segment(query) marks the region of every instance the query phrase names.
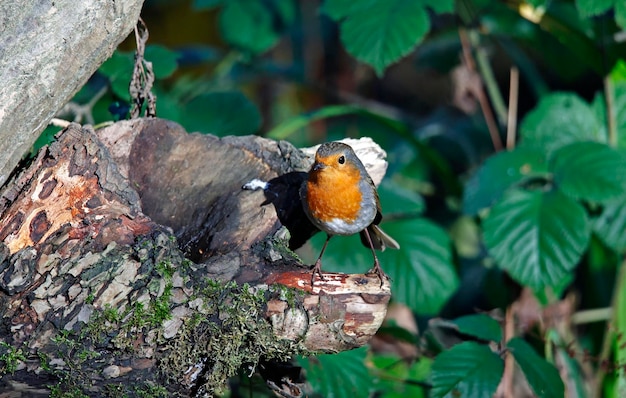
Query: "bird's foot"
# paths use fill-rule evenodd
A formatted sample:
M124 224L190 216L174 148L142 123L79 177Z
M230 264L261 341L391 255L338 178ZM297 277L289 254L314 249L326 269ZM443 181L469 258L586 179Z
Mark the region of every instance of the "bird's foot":
M380 263L377 261L375 261L374 267L367 272L366 275L376 274L379 277L380 281L380 287L382 288L383 285L385 280L389 280L388 276L383 270L380 266Z
M311 286L313 289L316 274L318 274L320 279L320 280L324 280L323 273L322 275L321 268L321 262L319 258L314 265L312 270L311 279Z

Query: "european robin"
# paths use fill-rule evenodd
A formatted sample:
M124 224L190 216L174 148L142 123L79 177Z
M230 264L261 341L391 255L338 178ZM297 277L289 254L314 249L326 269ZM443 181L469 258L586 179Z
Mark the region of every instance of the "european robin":
M381 286L386 275L380 266L375 250L383 250L387 247L398 249L400 245L378 226L382 218L380 202L375 185L362 163L349 145L338 142L329 142L321 145L316 153L314 163L309 172L308 177L301 187L300 194L305 212L313 224L328 235L313 269L311 280L312 287L317 273L323 280L321 269L321 259L331 237L335 235L352 235L360 232L361 242L372 250L375 265L367 274L376 273L380 279Z

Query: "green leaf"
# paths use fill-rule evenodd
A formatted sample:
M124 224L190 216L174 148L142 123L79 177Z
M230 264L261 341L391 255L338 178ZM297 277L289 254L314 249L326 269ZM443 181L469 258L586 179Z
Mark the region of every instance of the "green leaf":
M315 357L303 358L298 359L299 364L305 369L307 378L314 390L324 397L345 398L368 397L374 386L374 380L365 364L367 352L367 347L362 347L357 349L336 354L320 355Z
M463 209L465 214L476 214L481 210L488 207L501 198L506 191L513 186L533 178L539 178L548 176L547 164L544 152L535 148L521 147L511 151L502 151L493 156L489 157L476 173L470 178L465 187L463 198Z
M425 219L413 219L384 223L383 229L397 240L401 248L397 250L389 249L380 254L381 267L391 276L394 299L409 306L414 312L421 314L437 314L443 306L456 290L459 284L458 277L452 261L449 238L446 232L438 226Z
M378 187L378 191L382 208L385 214L396 213L408 214L407 213L419 214L423 212L425 208L424 200L421 195L404 187L396 182L387 179L382 181L381 185Z
M132 76L134 65L134 58L132 53L126 53L115 51L112 56L99 68L99 72L108 77L110 82L113 93L120 98L130 101L129 87Z
M145 59L153 64L153 71L155 75L155 78L159 79L166 78L172 75L178 66L178 53L160 45L150 45L146 47L145 54Z
M626 2L622 1L616 1L615 6L615 18L616 22L622 29L626 29Z
M267 137L278 140L282 139L286 139L299 130L305 127L312 122L322 119L353 114L360 114L365 112L363 109L352 105L332 105L304 114L295 116L288 119L275 127L267 133Z
M489 397L493 396L500 382L504 368L503 360L496 354L491 351L488 346L478 344L474 342L464 342L453 347L447 351L442 352L435 358L432 368L432 382L433 386L430 396L434 398L441 397Z
M385 68L411 52L422 39L430 29L430 21L423 5L414 0L377 0L367 8L351 13L341 25L341 39L347 51L357 59L372 66L380 77L383 73Z
M564 385L559 375L558 371L554 366L538 355L532 347L521 338L515 337L508 342L507 346L510 350L525 376L532 389L537 396L544 398L564 398Z
M601 126L590 106L577 95L566 93L556 93L544 97L537 106L525 117L520 126L520 133L523 145L537 146L550 151L575 141L592 141L605 142L606 138Z
M513 190L492 208L490 213L484 221L484 240L489 252L501 267L507 271L515 280L536 290L546 287L561 287L560 283L575 267L586 247L590 236L589 225L584 208L574 200L557 191L548 192Z
M607 246L620 253L626 252L626 201L623 197L619 199L609 202L605 204L601 214L599 217L592 219L591 224L593 230L596 234Z
M416 398L426 398L425 388L415 383L417 381L427 383L427 379L430 374L432 363L432 359L422 356L418 360L411 364L399 357L380 355L376 355L371 359L380 381L376 388L377 392L381 398L403 398L407 397Z
M219 25L221 34L224 39L233 46L255 54L259 54L268 50L278 42L279 36L274 29L274 23L272 13L261 2L253 0L229 0L225 4L220 13L219 20Z
M558 189L575 199L584 199L590 201L603 203L622 196L626 193L626 173L618 172L626 169L626 156L612 148L606 145L594 142L575 142L559 149L552 154L550 161L550 168L554 174L554 182Z
M220 136L253 134L259 129L261 122L261 117L259 112L255 105L251 102L240 92L214 92L201 95L195 98L184 107L184 111L181 117L181 122L188 131L198 131Z
M581 17L585 18L602 14L610 9L614 5L615 0L576 0L576 5L578 10Z
M334 20L338 21L350 15L367 8L378 0L363 0L359 1L349 0L325 0L320 10Z
M496 320L489 316L484 314L477 314L464 316L451 321L450 322L456 326L457 330L461 333L479 338L483 340L499 342L502 338L502 333L500 324Z

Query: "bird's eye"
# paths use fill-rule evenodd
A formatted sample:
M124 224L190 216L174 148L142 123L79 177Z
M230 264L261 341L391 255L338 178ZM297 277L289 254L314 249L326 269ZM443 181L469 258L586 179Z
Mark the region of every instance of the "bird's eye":
M343 155L338 158L338 163L340 164L344 164L345 162L345 158Z

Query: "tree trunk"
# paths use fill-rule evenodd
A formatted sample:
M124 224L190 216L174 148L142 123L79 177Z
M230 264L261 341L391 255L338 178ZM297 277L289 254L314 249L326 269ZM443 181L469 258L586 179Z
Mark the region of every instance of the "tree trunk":
M251 136L219 138L185 132L179 125L159 119L137 119L117 123L99 131L73 124L57 136L57 141L41 151L29 166L11 181L0 197L0 344L0 391L22 391L25 396L48 395L50 391L125 396L211 395L224 389L226 380L247 364L252 370L261 361L285 361L297 354L340 351L364 345L381 325L390 295L388 281L381 286L377 276L329 274L310 287L310 270L290 252L316 232L302 211L297 191L312 160L289 144ZM270 182L266 190L242 190L242 186L254 178ZM283 388L292 392L299 387L283 379ZM373 162L384 170L384 161Z
M0 186L4 185L16 165L33 144L50 120L73 96L106 59L110 57L118 44L128 36L138 20L143 0L87 1L65 0L44 1L40 0L28 1L0 0L0 94Z

